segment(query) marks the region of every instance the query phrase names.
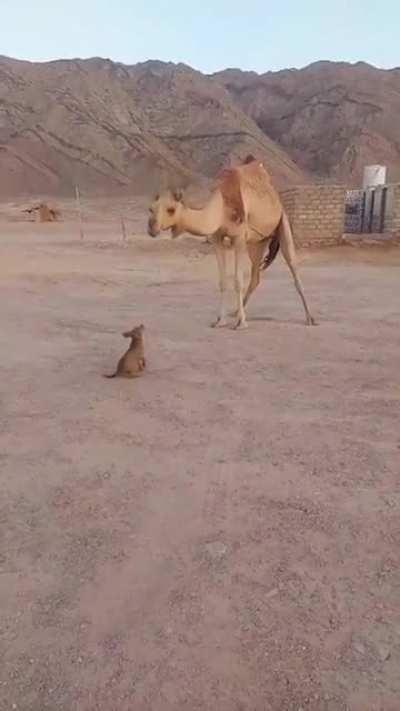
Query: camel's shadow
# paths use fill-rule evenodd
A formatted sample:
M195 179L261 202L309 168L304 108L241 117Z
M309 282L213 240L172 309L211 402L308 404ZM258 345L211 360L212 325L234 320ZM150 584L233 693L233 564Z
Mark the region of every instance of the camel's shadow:
M264 322L283 325L300 326L304 327L306 325L303 319L298 320L279 318L268 316L254 315L256 316L247 316L247 320L249 323L254 322Z

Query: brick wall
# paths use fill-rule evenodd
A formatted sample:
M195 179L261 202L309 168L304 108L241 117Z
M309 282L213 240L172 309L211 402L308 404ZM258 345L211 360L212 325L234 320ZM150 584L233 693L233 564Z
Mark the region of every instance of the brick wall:
M301 246L321 246L339 244L342 239L344 228L345 187L333 185L315 185L313 186L300 186L281 192L281 198L291 223L296 245Z

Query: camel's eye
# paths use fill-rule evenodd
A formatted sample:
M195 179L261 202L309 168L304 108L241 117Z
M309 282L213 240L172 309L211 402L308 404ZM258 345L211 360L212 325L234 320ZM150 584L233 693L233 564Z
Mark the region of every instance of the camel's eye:
M172 216L173 215L175 214L175 208L173 207L171 207L167 209L167 213Z

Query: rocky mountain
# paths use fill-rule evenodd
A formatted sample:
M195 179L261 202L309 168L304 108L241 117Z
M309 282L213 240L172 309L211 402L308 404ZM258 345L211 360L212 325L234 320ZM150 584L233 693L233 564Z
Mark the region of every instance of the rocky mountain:
M377 162L388 165L390 180L400 180L400 68L386 71L363 64L319 62L303 69L259 74L230 69L208 77L186 66L154 61L128 66L103 59L65 60L37 64L0 57L0 196L22 194L73 194L75 183L88 193L107 192L145 193L164 183L192 183L214 176L220 168L253 153L266 163L279 187L314 179L337 181L359 185L364 165Z
M354 65L344 63L318 62L300 70L293 69L259 75L255 73L236 70L227 70L214 75L214 80L225 86L242 110L250 116L266 134L288 152L301 168L319 178L327 178L353 185L360 185L364 165L379 163L389 166L389 180L400 181L400 68L381 70L361 62Z
M215 174L221 167L252 152L266 162L278 184L303 181L304 174L279 146L275 144L219 83L186 66L151 62L128 66L97 58L86 60L62 60L40 64L19 61L0 57L0 195L35 194L72 194L76 183L86 192L146 192L164 182L187 183Z

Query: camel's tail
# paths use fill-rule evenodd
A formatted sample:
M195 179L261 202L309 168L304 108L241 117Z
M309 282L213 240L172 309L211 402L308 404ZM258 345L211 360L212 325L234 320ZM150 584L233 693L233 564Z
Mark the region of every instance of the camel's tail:
M267 269L272 263L275 259L279 251L280 246L279 236L276 231L275 233L271 240L270 239L269 247L268 251L263 260L261 264L261 270Z

